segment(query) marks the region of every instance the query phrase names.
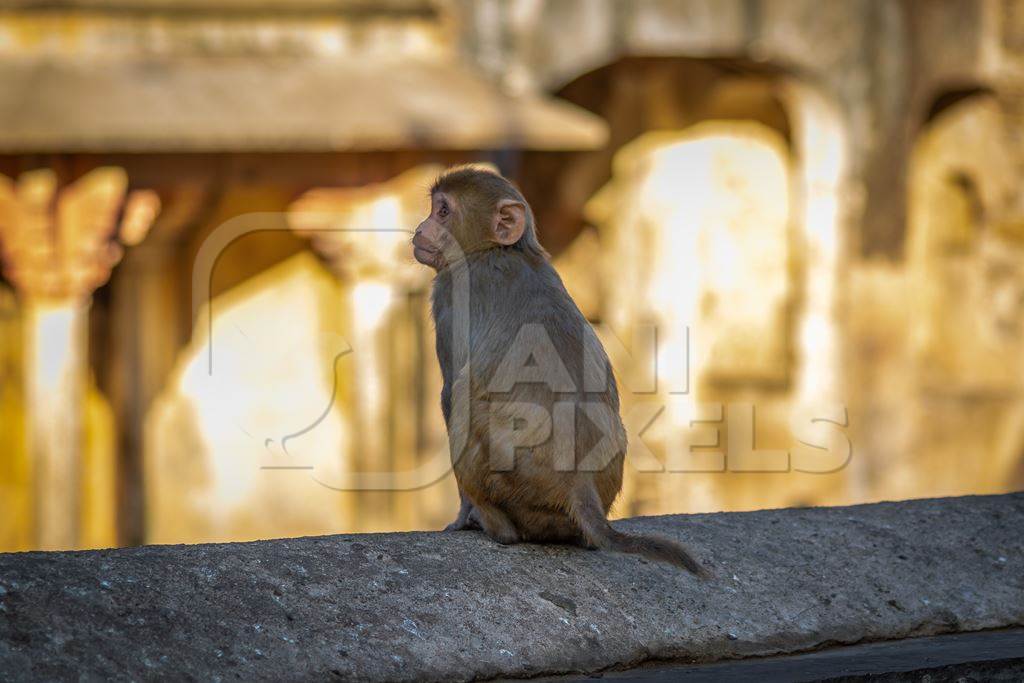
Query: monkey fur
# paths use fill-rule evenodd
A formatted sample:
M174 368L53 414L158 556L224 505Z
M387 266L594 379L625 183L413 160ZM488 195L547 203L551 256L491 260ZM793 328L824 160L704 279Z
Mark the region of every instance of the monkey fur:
M480 528L498 543L537 542L564 543L639 555L679 566L703 577L709 574L685 547L666 539L623 534L610 525L606 516L621 487L627 435L620 417L617 386L607 356L594 331L571 298L536 237L532 211L522 194L503 176L473 167L458 167L443 173L431 190L431 214L419 226L413 239L414 258L436 270L432 298L437 353L443 377L441 400L461 502L460 512L449 530ZM468 287L468 321L460 333L453 303L460 287ZM467 338L461 352L455 335Z

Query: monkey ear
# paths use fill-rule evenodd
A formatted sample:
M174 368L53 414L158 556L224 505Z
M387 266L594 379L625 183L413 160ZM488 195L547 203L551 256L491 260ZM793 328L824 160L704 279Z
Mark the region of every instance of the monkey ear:
M492 237L495 242L504 246L515 244L523 235L526 225L526 206L521 202L511 199L503 199L498 202L493 220L492 231Z

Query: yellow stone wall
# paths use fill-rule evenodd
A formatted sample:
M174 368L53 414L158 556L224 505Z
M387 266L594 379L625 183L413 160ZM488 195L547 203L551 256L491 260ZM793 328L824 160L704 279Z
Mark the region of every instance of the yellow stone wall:
M843 474L794 472L794 455L801 446L791 423L798 418L794 365L802 362L795 338L800 270L793 265L803 258L794 234L793 158L786 142L775 130L754 122L709 120L679 131L646 134L622 148L614 160L612 181L588 204L588 216L598 227L600 246L594 250L606 287L597 316L615 365L626 413L651 406L653 421L632 424L625 490L616 508L620 515L784 506L828 500L845 487ZM631 336L643 325L657 326L656 363L629 344ZM656 366L656 390L643 387L645 379Z
M31 485L29 462L25 449L24 432L25 424L22 367L22 339L21 318L13 292L0 286L0 433L3 439L0 458L0 550L26 550L32 548Z
M85 399L85 445L83 453L82 485L82 521L80 546L85 549L114 547L118 545L117 524L118 499L117 488L117 461L116 424L108 401L90 380Z
M1024 244L1012 219L1019 191L1003 113L993 97L981 95L964 99L940 113L919 135L911 164L907 252L904 263L865 262L853 265L849 289L851 374L859 380L852 395L857 404L853 417L863 465L860 479L865 497L872 499L1004 492L1024 484Z

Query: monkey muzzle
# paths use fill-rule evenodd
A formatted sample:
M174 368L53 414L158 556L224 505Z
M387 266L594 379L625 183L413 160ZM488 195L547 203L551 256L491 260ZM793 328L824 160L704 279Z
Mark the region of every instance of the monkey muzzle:
M444 266L445 260L442 251L442 246L436 241L432 240L420 230L416 230L412 241L414 258L419 262L432 268L438 270Z

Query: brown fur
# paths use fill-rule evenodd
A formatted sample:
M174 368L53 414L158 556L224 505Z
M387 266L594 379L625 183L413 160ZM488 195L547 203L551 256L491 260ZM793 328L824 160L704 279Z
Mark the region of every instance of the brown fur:
M532 212L520 192L500 175L471 168L459 168L442 175L432 189L432 209L413 241L416 258L438 271L434 284L433 311L437 332L437 351L444 381L442 403L462 505L458 516L448 529L480 528L498 543L557 542L638 554L704 575L705 571L683 546L668 540L627 535L613 529L605 518L621 486L627 435L619 415L618 389L602 345L566 290L537 240ZM523 341L533 350L535 335L542 337L529 358L538 364L554 359L565 369L501 385L503 365L512 346ZM575 422L571 444L546 434L540 421L524 420L515 406L526 406L552 416L557 403ZM469 284L468 349L462 350L453 335L458 323L452 305L455 288ZM507 443L520 443L508 467L498 466ZM595 387L583 379L598 376L604 383ZM444 250L453 239L459 253ZM502 434L513 434L515 441L502 441Z

